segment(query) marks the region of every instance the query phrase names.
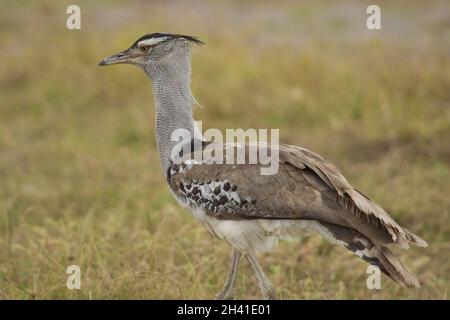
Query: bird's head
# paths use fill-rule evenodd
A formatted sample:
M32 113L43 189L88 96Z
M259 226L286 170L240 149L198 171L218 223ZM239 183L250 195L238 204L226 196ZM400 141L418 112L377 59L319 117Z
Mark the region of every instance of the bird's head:
M99 64L101 66L124 63L137 65L144 68L153 64L160 63L189 49L191 44L196 44L200 45L204 43L194 36L163 33L153 33L142 36L133 43L130 48L108 57L102 60Z

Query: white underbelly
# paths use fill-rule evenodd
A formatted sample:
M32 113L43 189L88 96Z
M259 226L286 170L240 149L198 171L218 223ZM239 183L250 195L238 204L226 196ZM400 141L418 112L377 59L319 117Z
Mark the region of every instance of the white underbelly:
M313 230L317 228L317 222L310 220L287 220L265 219L239 220L221 220L208 215L200 208L196 209L191 209L195 218L204 224L207 229L214 235L221 239L225 240L233 246L243 252L257 252L268 251L277 245L280 239L284 239L289 240L298 239L303 235L307 234L309 230Z

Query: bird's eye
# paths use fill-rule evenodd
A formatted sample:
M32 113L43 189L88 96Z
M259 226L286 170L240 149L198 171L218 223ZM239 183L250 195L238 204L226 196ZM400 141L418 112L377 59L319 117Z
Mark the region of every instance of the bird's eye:
M146 53L148 52L149 48L149 46L140 46L139 48L141 52Z

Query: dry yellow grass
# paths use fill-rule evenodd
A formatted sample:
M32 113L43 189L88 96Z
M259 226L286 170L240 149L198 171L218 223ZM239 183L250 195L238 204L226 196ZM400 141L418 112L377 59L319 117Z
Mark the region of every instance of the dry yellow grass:
M449 250L450 246L450 10L447 1L402 1L382 4L383 31L368 31L365 26L365 3L356 0L337 3L331 1L279 2L267 6L255 1L246 3L189 1L146 3L81 1L82 31L70 31L65 28L65 8L69 3L16 1L0 3L0 299L96 298L149 299L208 298L221 288L228 265L228 245L213 238L173 200L162 175L155 150L151 87L143 72L126 65L103 70L95 66L102 57L123 49L143 33L162 31L199 35L208 45L194 51L193 92L205 108L196 110L196 117L203 120L204 128L280 128L281 141L311 148L339 166L352 183L383 205L395 219L430 242L430 247L400 252L406 265L416 272L424 285L419 291L401 288L383 276L381 290L376 292L366 289L366 264L339 247L331 246L315 235L299 242L283 243L279 248L261 259L282 299L350 298L355 299L447 299L450 282ZM245 263L238 277L238 298L254 298L260 295ZM66 289L66 268L73 263L82 267L82 289L73 291Z

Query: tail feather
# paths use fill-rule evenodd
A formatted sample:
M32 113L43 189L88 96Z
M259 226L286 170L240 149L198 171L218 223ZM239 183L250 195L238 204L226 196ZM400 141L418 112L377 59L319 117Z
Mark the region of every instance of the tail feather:
M414 244L415 245L421 247L427 247L428 245L428 243L420 237L405 228L403 228L407 236L409 242Z
M383 246L374 245L372 241L357 231L349 228L321 222L320 225L326 229L318 228L318 229L326 238L332 242L342 245L353 252L367 262L380 268L380 270L396 282L408 287L415 288L421 287L415 274L408 270L394 254L387 247ZM416 242L412 241L418 245L427 244L417 236ZM414 236L411 232L410 234Z
M374 246L370 251L372 256L370 259L370 263L378 266L380 270L396 282L411 288L419 288L420 284L418 280L416 275L407 269L395 255L386 247L378 247Z

